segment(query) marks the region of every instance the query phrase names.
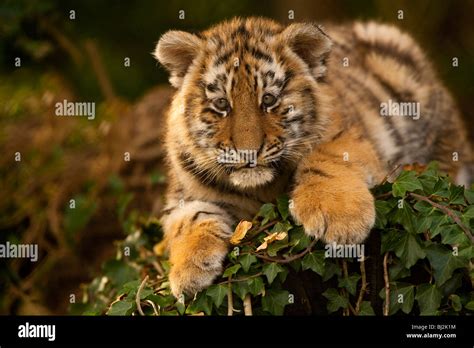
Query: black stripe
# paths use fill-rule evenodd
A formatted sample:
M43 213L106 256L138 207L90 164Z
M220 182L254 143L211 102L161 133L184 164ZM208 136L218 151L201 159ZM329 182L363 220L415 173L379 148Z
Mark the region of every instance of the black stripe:
M333 178L333 175L327 173L317 168L305 168L301 173L301 175L309 174L310 173L317 176L321 176L327 178Z
M264 60L270 63L274 62L273 61L273 58L269 55L263 52L260 49L253 47L250 52L254 58L258 59L259 60Z
M195 213L192 218L191 221L194 222L197 220L200 214L217 215L222 215L222 214L214 212L200 211L199 211Z

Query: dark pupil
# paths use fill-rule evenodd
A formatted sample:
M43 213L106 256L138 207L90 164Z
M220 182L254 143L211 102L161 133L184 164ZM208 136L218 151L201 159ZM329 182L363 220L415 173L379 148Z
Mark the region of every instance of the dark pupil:
M272 105L274 102L275 101L275 97L271 95L268 94L264 96L263 100L264 104L266 104L268 106Z

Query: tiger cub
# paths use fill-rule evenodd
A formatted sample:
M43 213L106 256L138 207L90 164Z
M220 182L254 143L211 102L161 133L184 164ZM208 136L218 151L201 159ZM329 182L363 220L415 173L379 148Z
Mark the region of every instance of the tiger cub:
M456 106L419 47L410 36L389 25L356 22L347 25L322 27L307 23L296 23L285 26L264 18L237 18L219 24L199 34L169 30L159 40L153 55L170 72L170 82L177 90L168 113L165 144L169 166L169 184L162 221L171 262L170 281L173 295L192 294L208 286L221 271L233 225L242 219L250 219L263 203L272 201L287 192L293 202L291 212L294 219L303 225L306 233L327 243L361 243L367 238L375 219L374 199L368 189L380 181L398 164L437 160L450 175L466 182L471 152Z

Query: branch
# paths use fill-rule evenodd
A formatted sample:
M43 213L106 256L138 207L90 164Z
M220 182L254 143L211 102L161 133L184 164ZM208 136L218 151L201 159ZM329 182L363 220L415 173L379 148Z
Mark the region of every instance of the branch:
M145 285L145 284L149 277L147 274L141 283L137 291L136 298L136 303L138 311L139 312L141 316L143 316L145 315L141 307L140 298L141 293Z
M474 242L474 237L472 233L468 227L463 224L459 218L453 211L446 207L431 200L427 197L417 194L413 193L409 193L409 195L415 198L415 199L424 201L437 208L444 212L447 215L452 218L455 223L461 228L466 235L471 241L473 244Z
M390 287L389 280L388 267L387 267L389 252L388 252L384 254L383 267L384 274L385 292L385 300L383 313L384 317L389 315L390 301Z
M313 246L316 244L317 240L313 238L313 240L307 248L301 252L290 257L284 258L277 258L269 257L264 255L254 254L257 257L267 261L280 263L282 264L286 264L298 259L302 257L312 250Z
M360 307L364 297L366 291L367 285L366 276L365 261L363 257L360 262L361 280L362 282L360 291L357 302L356 301L356 306L355 310L357 314L358 315L360 311Z
M243 300L244 310L245 316L251 316L253 315L252 311L252 307L250 294L247 294L245 297L244 302Z
M87 53L91 61L93 70L97 77L99 85L103 94L105 98L109 101L116 99L116 96L112 85L102 61L96 44L92 39L90 39L85 41L84 45Z
M249 279L257 277L263 275L262 271L253 275L247 277L231 279L231 277L230 276L228 280L218 283L217 285L228 284L236 282L244 281Z
M233 314L233 304L232 291L231 276L229 276L228 291L227 295L228 303L228 316L232 316Z

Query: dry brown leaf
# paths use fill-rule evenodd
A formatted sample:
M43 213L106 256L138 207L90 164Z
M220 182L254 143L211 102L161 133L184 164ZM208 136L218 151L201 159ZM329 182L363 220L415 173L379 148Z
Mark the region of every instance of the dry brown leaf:
M240 221L235 230L230 240L230 243L234 245L238 245L245 237L247 233L251 228L252 227L252 223L248 221L243 220L241 221Z
M270 235L264 238L264 242L255 250L258 251L263 250L267 248L269 244L273 242L278 240L282 240L287 236L287 232L275 232Z

